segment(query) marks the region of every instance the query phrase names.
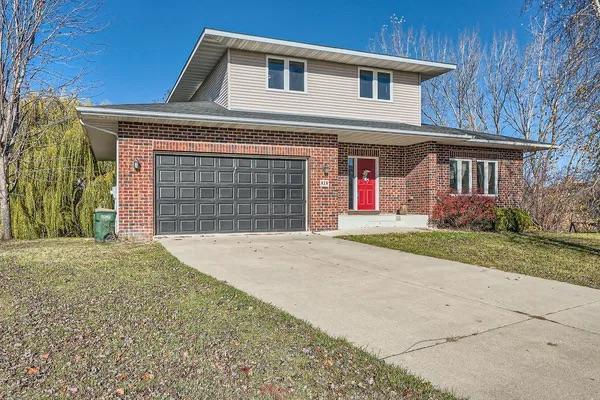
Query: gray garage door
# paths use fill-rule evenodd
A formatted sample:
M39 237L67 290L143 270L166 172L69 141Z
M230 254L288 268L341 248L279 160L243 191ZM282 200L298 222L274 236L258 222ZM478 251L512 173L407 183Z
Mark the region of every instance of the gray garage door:
M306 202L305 177L305 160L300 160L206 156L174 155L156 155L156 186L155 190L156 234L226 233L235 232L301 231L305 229Z

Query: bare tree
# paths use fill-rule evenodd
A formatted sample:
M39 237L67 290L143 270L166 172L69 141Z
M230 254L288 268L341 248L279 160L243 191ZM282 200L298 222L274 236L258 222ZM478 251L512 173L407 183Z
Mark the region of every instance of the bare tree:
M390 20L389 24L383 26L375 40L370 41L372 50L400 56L413 57L430 60L441 60L458 64L459 68L451 74L446 74L426 82L422 85L423 112L425 119L429 122L440 125L452 125L460 128L482 130L487 129L487 122L485 118L485 98L483 88L480 83L483 73L484 61L480 39L477 31L467 31L462 33L456 42L444 37L432 37L424 28L417 33L411 28L405 28L405 20L394 15Z
M496 34L489 45L482 45L477 32L465 32L455 41L447 38L433 38L423 30L416 34L399 18L393 17L390 24L383 28L372 45L382 51L398 55L457 63L456 71L424 82L422 88L424 120L436 124L496 133L551 143L557 146L557 150L527 154L524 165L526 182L525 205L539 224L546 228L557 228L575 198L582 198L581 192L598 186L598 157L600 109L598 105L600 77L598 39L600 32L598 21L582 26L582 20L598 19L597 15L588 11L596 9L582 6L593 2L581 0L566 0L553 3L579 3L579 18L574 19L557 12L553 14L543 5L542 12L531 16L530 41L521 47L513 34ZM562 33L558 21L579 25ZM594 45L581 43L584 38L593 39Z
M43 129L38 126L34 128L28 124L31 112L46 112L33 104L43 98L45 104L55 104L51 100L59 97L74 96L76 88L81 76L80 72L70 72L75 68L74 61L88 53L86 46L78 46L77 39L96 30L92 24L98 8L98 2L91 0L0 0L0 224L2 228L0 239L11 239L10 193L18 178L19 161L23 153L29 148L36 145L36 138L43 134ZM50 125L60 122L65 116L56 112L56 108L52 107L52 111L47 114L50 118L40 118Z
M490 45L484 55L484 74L483 78L484 86L484 90L488 93L490 129L496 134L502 134L504 130L504 122L505 110L510 99L510 95L513 91L515 82L514 77L517 70L517 64L515 61L519 58L517 41L514 34L495 34Z

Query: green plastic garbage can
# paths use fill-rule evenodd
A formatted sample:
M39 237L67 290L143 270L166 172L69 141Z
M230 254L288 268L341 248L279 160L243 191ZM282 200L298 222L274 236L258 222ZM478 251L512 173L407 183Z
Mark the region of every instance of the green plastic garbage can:
M115 229L116 211L109 209L96 209L94 212L94 236L96 241L114 240L115 236Z

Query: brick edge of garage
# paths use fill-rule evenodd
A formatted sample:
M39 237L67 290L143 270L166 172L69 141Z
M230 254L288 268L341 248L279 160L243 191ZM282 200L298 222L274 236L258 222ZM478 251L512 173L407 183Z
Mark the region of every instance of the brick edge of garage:
M156 153L171 153L208 154L235 156L251 156L273 158L306 158L306 174L308 179L307 194L307 209L308 231L336 230L339 211L338 199L336 193L337 187L338 143L335 135L243 129L219 128L132 122L120 122L118 142L118 197L119 233L120 237L138 240L151 240L155 235L154 201L155 178L154 174ZM140 161L141 167L139 171L132 170L134 160ZM326 178L330 183L329 187L320 187L319 181ZM326 163L329 167L329 172L326 176L323 168Z

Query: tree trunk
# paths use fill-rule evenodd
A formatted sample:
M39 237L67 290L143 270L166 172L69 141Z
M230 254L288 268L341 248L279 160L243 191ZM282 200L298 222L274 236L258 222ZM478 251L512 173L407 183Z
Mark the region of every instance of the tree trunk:
M0 160L0 227L1 225L0 239L4 240L8 240L12 239L11 229L10 206L9 200L8 179L8 173L6 164L4 160Z

